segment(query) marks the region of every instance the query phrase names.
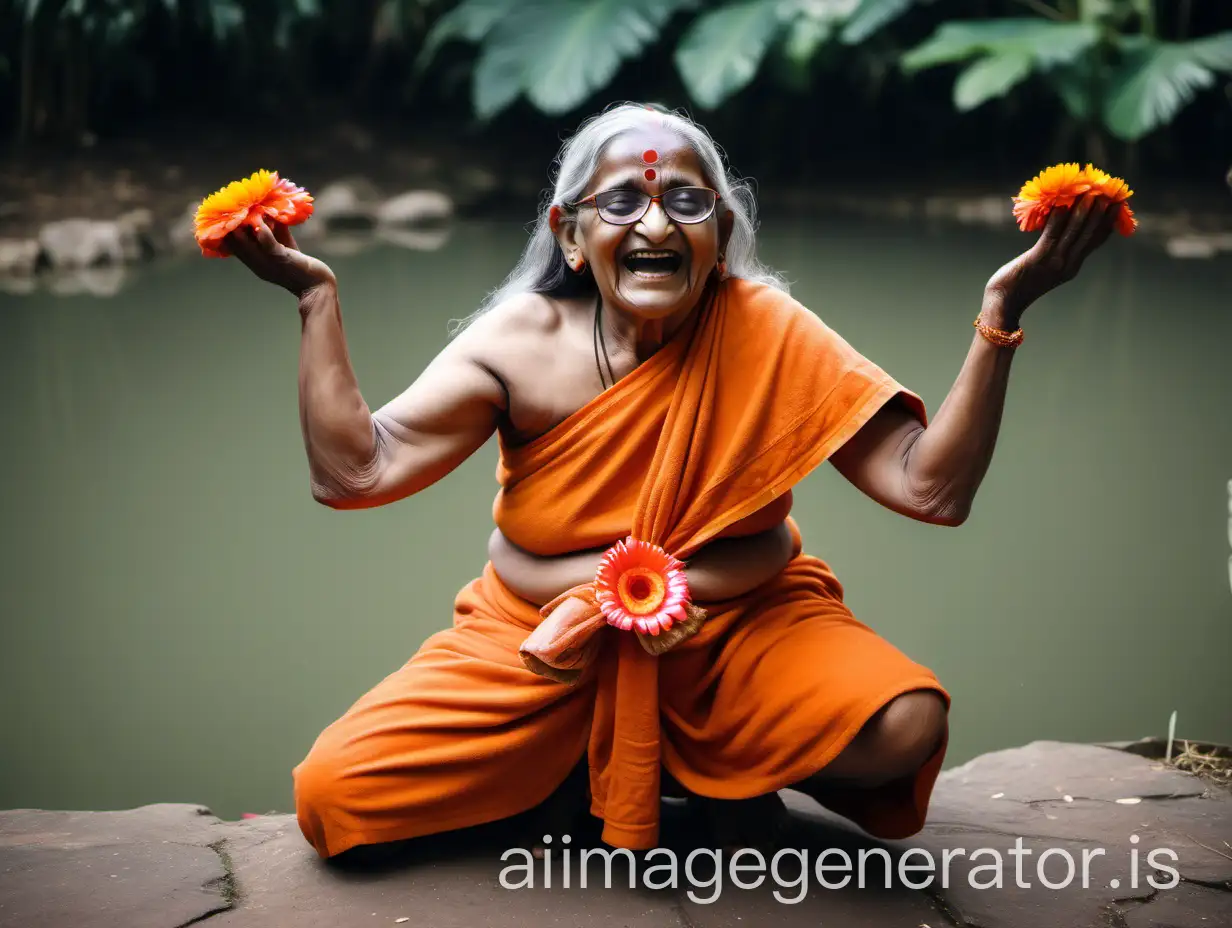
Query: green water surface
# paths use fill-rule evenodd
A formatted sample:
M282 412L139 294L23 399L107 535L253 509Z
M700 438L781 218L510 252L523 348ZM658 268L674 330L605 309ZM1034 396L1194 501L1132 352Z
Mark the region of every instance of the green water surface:
M311 500L297 413L298 315L291 297L252 278L238 263L187 257L144 266L112 297L0 294L0 396L5 431L0 473L4 553L0 581L0 807L110 809L156 802L201 802L223 816L292 808L290 773L319 731L451 618L452 598L483 566L496 484L494 442L422 495L379 510L341 513ZM1181 263L1144 241L1114 239L1073 282L1029 311L996 455L970 521L958 530L921 525L882 509L824 465L797 488L795 511L810 550L834 565L857 615L940 676L954 697L949 764L1035 739L1110 740L1165 734L1169 713L1179 711L1178 736L1232 742L1229 481L1232 476L1232 257ZM1029 242L1019 233L814 221L765 223L762 255L790 275L797 297L937 410L966 355L985 279ZM526 232L514 222L458 226L440 251L382 247L328 259L340 278L349 346L367 399L374 408L405 387L446 342L448 320L468 314L511 267Z

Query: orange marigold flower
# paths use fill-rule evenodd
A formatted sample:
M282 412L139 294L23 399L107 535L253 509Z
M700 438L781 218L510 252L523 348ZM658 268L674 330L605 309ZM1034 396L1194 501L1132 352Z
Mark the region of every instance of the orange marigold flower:
M1129 236L1136 230L1138 223L1126 201L1133 193L1126 182L1088 163L1085 172L1095 190L1115 203L1120 203L1121 207L1116 218L1116 230L1123 236Z
M226 235L245 224L257 228L264 218L289 226L301 223L313 213L313 197L302 188L279 176L276 171L259 170L250 176L230 183L204 199L197 210L194 221L196 241L206 257L226 257L229 253L223 241Z
M1122 205L1116 220L1116 228L1123 235L1130 235L1137 228L1137 221L1126 201L1132 192L1124 180L1113 176L1089 163L1082 169L1078 163L1063 163L1048 168L1022 186L1018 195L1013 198L1013 213L1022 231L1035 231L1043 227L1051 211L1057 207L1070 207L1085 194L1092 191Z
M656 635L685 620L689 591L683 564L659 547L630 537L609 548L601 560L595 579L596 598L608 624L624 630L635 629L646 634Z
M1063 163L1048 168L1024 184L1014 201L1013 213L1022 231L1034 231L1042 228L1047 217L1054 207L1071 207L1076 200L1091 189L1091 183L1078 163Z

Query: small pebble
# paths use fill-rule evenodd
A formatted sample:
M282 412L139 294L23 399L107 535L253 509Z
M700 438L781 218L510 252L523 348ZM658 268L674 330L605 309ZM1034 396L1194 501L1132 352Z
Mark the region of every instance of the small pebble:
M409 921L409 917L402 917L395 919L395 923L400 924Z
M1001 792L997 792L999 793L992 794L991 798L994 799L999 799L1003 797L1005 793Z
M1065 802L1069 803L1073 802L1073 797L1069 795L1065 795L1064 794L1063 799Z
M1129 805L1136 804L1141 802L1141 797L1128 797L1126 798L1121 798L1115 801L1119 804L1125 804Z

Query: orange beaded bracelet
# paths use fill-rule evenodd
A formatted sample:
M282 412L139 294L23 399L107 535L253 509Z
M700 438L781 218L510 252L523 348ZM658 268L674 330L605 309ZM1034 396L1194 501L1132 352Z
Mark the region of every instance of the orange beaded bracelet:
M977 317L973 324L981 336L999 347L1017 348L1026 339L1023 331L1020 327L1011 333L991 326L983 322L981 318Z

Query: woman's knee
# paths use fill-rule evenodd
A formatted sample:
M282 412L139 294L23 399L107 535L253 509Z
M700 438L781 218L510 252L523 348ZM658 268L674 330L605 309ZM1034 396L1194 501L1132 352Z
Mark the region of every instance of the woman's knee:
M297 816L303 821L318 821L331 817L345 805L348 782L346 763L340 751L331 749L328 742L318 741L309 753L292 771L294 800Z
M912 775L930 759L941 746L948 733L948 708L942 696L934 690L914 690L898 696L883 708L866 726L867 748L877 759L886 781Z

